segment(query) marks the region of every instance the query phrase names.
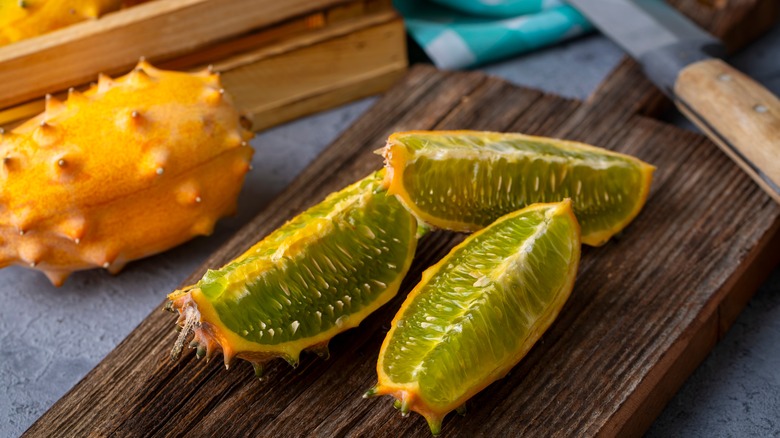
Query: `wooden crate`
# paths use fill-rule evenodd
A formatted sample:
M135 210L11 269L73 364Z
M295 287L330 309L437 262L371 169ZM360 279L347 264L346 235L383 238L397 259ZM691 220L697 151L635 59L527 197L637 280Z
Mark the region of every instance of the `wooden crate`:
M392 8L389 0L176 0L157 0L35 38L0 48L0 126L9 128L43 110L45 93L62 94L70 87L84 87L100 73L116 75L126 72L143 56L163 68L195 70L211 65L222 74L225 87L254 123L255 129L261 129L385 90L403 74L407 65L403 23Z

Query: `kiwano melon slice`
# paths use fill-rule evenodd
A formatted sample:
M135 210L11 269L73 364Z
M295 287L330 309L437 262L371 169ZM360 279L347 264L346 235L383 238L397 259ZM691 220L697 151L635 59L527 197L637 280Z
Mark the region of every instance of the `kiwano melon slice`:
M33 267L44 272L54 284L60 285L72 271L101 267L117 273L127 262L166 250L198 235L209 235L218 219L232 213L253 153L247 142L254 135L243 126L240 114L222 88L219 76L207 70L193 74L156 69L143 60L127 75L114 79L101 75L96 85L82 93L72 90L64 103L49 96L44 112L9 132L0 133L0 267L14 264Z
M197 284L169 294L170 306L180 313L179 323L185 327L173 354L174 360L179 353L183 340L193 328L196 340L190 345L198 348L198 357L222 350L227 367L235 356L252 362L258 374L267 360L280 357L296 366L301 350L310 349L322 353L333 336L355 326L396 294L412 260L416 246L417 221L397 200L382 188L383 172L380 171L328 197L322 202L297 216L253 246L245 253L218 270L209 270Z
M628 225L643 207L649 191L654 167L633 157L575 142L519 134L470 131L414 131L392 134L383 151L388 169L389 192L397 195L419 218L436 227L458 231L476 231L503 215L537 202L556 202L571 197L581 227L583 242L590 245L602 245L613 235Z
M438 435L444 415L463 405L471 397L505 374L520 361L555 319L572 290L580 256L580 229L568 199L560 203L537 204L507 215L463 241L438 263L425 271L419 284L412 290L395 317L381 348L377 365L378 385L367 392L366 396L389 394L394 396L404 416L411 410L422 414L427 420L433 433Z

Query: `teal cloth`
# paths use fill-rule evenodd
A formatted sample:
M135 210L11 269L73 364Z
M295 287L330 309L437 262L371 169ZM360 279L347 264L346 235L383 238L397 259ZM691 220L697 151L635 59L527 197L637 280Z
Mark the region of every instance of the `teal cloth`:
M469 68L514 56L562 41L589 32L593 28L580 13L560 0L394 0L394 5L404 17L408 33L422 48L438 68L455 69Z

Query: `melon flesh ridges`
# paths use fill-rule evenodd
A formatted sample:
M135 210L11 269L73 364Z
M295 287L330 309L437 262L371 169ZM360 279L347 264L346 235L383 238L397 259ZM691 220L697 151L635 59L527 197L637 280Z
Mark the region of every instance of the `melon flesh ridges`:
M158 70L142 60L131 73L114 80L101 74L98 83L83 93L71 90L65 103L48 96L45 112L0 137L0 267L11 265L29 266L43 271L55 285L60 285L72 271L100 267L116 273L129 261L161 252L198 235L209 235L218 219L235 211L237 198L253 153L247 142L253 134L241 125L241 117L221 87L218 75L205 71L194 74Z
M265 363L275 358L282 358L297 367L301 351L312 351L327 357L327 343L337 334L356 326L371 313L395 296L411 263L417 243L417 221L397 200L381 189L383 174L379 171L335 193L288 221L220 269L208 271L198 283L170 293L167 309L180 314L177 323L182 329L172 352L172 360L178 358L189 335L195 333L190 348L197 348L196 357L208 359L218 352L223 354L225 365L229 367L234 357L250 361L259 377Z
M381 348L377 364L378 383L363 396L391 395L396 398L396 406L405 417L413 410L425 417L434 435L439 435L443 418L452 410L462 409L466 401L504 375L522 359L555 319L572 290L580 257L580 229L571 207L571 199L558 203L538 203L499 218L496 222L468 237L435 265L425 271L420 282L409 294L396 315Z

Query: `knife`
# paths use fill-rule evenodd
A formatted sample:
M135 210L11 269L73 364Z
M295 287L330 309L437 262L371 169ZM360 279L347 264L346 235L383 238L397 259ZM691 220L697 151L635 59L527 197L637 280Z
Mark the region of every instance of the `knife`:
M649 79L671 99L685 116L693 122L766 191L776 202L780 203L780 100L770 91L718 58L726 52L720 41L697 26L662 0L567 0L600 30L620 46L633 58L640 63Z

